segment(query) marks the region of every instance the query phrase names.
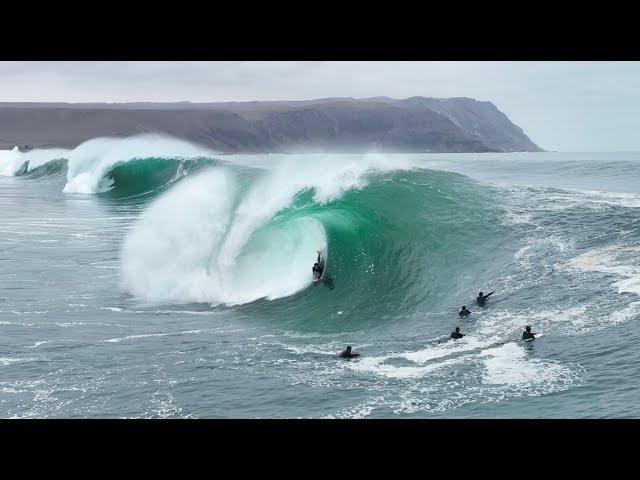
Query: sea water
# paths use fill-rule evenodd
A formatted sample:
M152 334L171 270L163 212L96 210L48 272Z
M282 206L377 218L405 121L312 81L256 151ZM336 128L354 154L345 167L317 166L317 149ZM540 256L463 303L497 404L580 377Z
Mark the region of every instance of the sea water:
M0 159L0 418L119 418L142 417L235 418L623 418L640 416L635 394L640 384L637 324L640 318L640 153L546 153L307 155L220 155L176 139L147 135L126 139L94 139L72 150L2 151ZM322 283L313 284L311 269L320 248L328 253L328 266ZM545 335L533 342L519 342L525 325ZM355 360L337 358L347 344L362 355ZM474 304L479 291L494 292L483 309ZM457 325L466 336L459 341L447 339ZM466 320L457 314L463 304L473 312Z

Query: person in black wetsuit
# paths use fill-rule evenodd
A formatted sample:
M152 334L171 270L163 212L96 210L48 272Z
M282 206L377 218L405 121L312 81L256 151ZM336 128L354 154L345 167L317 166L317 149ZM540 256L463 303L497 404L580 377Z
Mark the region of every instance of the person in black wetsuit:
M535 339L535 335L537 335L537 333L533 332L531 332L531 328L530 326L526 326L522 336L522 340L526 340Z
M456 327L454 333L453 331L450 337L450 338L455 339L459 339L466 335L460 332L460 327Z
M323 270L323 265L321 261L320 251L318 251L318 254L317 261L314 265L312 269L312 271L314 279L318 279L322 276Z
M493 291L486 295L483 295L483 292L479 292L478 296L476 300L477 304L482 307L484 307L486 304L486 299L495 292Z
M466 306L462 306L462 307L459 313L459 316L464 317L466 317L470 315L471 313L467 308Z
M357 357L361 354L353 352L352 353L352 348L351 346L347 346L345 351L343 351L340 355L341 358L352 358Z

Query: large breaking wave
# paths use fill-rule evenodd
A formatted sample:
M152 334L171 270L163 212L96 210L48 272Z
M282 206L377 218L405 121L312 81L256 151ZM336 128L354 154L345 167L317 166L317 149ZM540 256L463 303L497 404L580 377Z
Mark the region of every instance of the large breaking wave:
M184 180L155 200L134 226L125 240L121 256L124 289L136 296L154 302L207 302L230 305L244 304L261 299L289 298L289 308L299 316L315 315L328 309L351 314L349 318L393 314L404 308L414 310L421 302L443 300L448 287L455 287L448 269L475 257L474 243L483 228L468 228L476 220L480 226L484 201L482 195L472 194L475 184L460 175L420 170L383 156L306 156L275 157L267 165L249 166L239 158L232 164L219 165ZM311 267L317 249L328 253L328 261L325 284L303 292L311 283Z

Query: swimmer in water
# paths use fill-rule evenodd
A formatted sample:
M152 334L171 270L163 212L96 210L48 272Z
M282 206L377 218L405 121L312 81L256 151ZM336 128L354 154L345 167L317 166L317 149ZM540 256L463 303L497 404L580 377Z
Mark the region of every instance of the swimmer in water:
M456 327L454 333L453 331L450 337L450 338L455 339L459 339L466 335L460 332L460 327Z
M531 328L530 326L526 326L522 336L522 340L531 340L535 339L535 335L537 335L537 333L533 332L531 332Z
M467 308L466 306L462 306L462 308L459 313L459 316L464 317L466 317L470 315L471 313Z
M479 306L484 307L486 304L486 299L495 292L493 291L486 295L483 295L483 292L479 292L476 302Z
M343 358L352 358L357 357L361 354L354 352L352 352L352 348L351 346L347 346L345 350L346 351L341 352L340 357Z

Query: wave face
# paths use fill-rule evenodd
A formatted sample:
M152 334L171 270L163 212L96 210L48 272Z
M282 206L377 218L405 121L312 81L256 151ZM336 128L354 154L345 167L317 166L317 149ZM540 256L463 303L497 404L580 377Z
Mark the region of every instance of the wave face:
M456 174L419 170L379 156L330 158L303 156L284 158L269 168L251 168L241 164L214 167L184 180L155 200L126 237L121 256L124 289L148 301L166 303L209 302L236 306L263 299L272 300L287 297L285 308L292 309L297 319L311 318L328 311L350 312L349 319L380 317L401 310L414 310L424 302L438 303L448 300L449 292L461 288L451 280L450 268L459 268L481 255L472 248L479 241L486 245L495 231L485 232L482 212L488 203L473 181ZM324 283L307 289L312 283L311 269L317 250L326 251L328 257Z

